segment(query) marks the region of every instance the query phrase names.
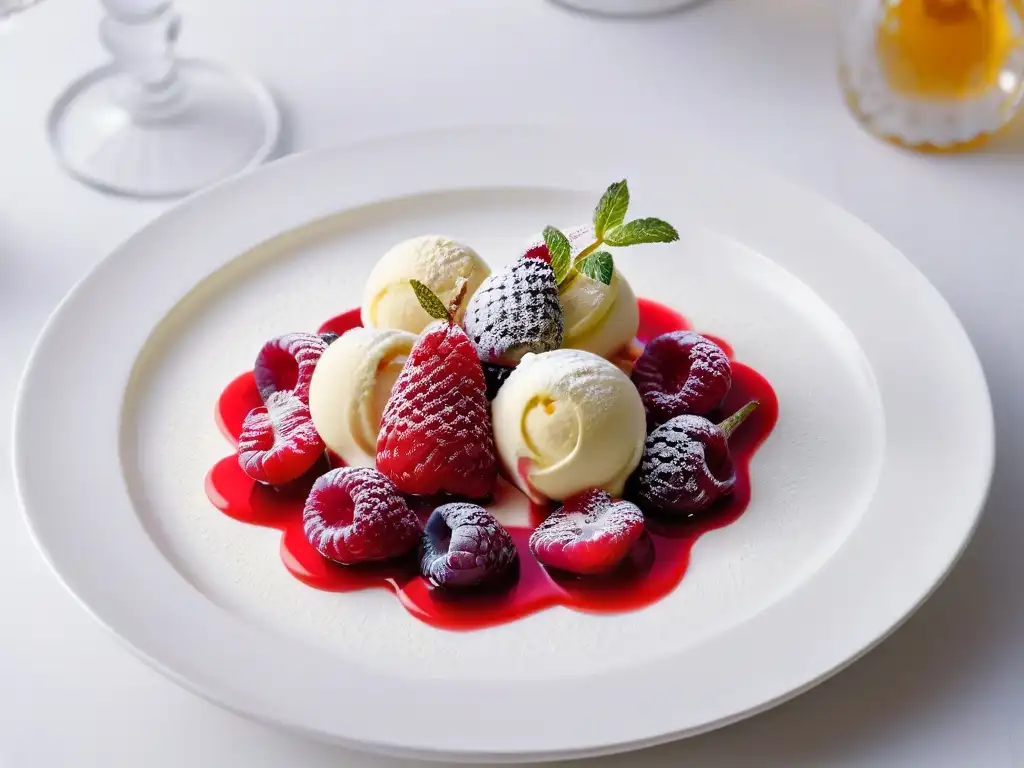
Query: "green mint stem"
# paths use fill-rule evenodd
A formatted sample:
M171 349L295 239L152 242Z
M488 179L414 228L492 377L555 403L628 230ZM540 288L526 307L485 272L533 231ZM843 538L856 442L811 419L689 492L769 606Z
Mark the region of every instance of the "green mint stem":
M588 246L575 257L573 264L578 263L584 259L599 248L603 243L602 239L595 240L595 242Z
M759 401L755 400L750 402L738 411L717 425L727 440L731 435L747 418L759 405Z

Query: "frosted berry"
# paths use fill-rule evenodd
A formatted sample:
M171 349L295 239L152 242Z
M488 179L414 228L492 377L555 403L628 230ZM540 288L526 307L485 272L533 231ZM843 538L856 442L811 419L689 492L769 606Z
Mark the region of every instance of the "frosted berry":
M500 577L517 557L515 545L510 535L493 516L482 507L467 503L449 503L436 508L429 517L422 534L421 573L433 583L445 588L462 588L482 584Z
M627 495L644 509L688 516L701 511L732 491L736 480L735 471L728 445L728 436L757 408L757 401L753 401L719 425L697 415L681 415L671 419L655 429L647 436L641 462L628 482Z
M298 478L311 468L324 453L325 446L313 424L307 403L290 390L270 393L265 405L253 409L244 419L238 443L238 460L243 471L254 480L269 485L282 485Z
M330 560L345 564L394 558L407 553L419 542L421 530L418 519L393 484L374 469L346 467L331 470L316 480L308 496L303 513L303 527L306 538L315 549Z
M483 370L472 344L464 331L450 319L434 323L424 330L411 351L395 384L383 413L377 444L376 465L402 492L414 495L432 495L443 493L471 498L485 498L491 494L497 479L497 464Z
M692 331L674 331L658 336L649 342L633 368L632 379L640 394L651 426L661 424L674 417L686 414L705 416L721 405L731 386L731 367L726 353L712 341Z
M529 540L530 550L539 561L546 566L577 574L596 574L610 570L625 558L644 530L644 516L637 506L627 501L615 501L603 490L590 490L569 498L561 507L550 514L532 533Z
M315 366L329 342L317 334L305 333L290 333L273 339L265 343L257 356L254 367L254 375L258 390L264 402L275 392L290 391L295 393L301 400L308 401L308 388Z
M563 316L554 272L549 264L537 258L520 258L515 262L484 280L469 302L464 319L466 331L475 346L481 361L513 364L528 352L539 353L559 348L563 338Z

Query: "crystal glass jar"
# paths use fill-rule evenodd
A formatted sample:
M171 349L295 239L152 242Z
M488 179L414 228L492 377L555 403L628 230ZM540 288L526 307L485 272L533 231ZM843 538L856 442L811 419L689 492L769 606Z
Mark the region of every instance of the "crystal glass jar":
M951 150L971 147L1006 125L1017 111L1024 88L1024 39L1022 35L1024 0L857 0L853 13L841 30L840 77L848 105L867 130L889 141L921 150Z

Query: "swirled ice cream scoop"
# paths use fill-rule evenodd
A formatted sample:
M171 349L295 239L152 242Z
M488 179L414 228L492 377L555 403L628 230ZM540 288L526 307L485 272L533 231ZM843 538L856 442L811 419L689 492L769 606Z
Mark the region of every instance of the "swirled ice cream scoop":
M582 274L576 274L560 293L565 325L564 347L589 351L609 359L626 348L635 338L639 325L639 311L636 297L631 287L616 268L609 285Z
M586 489L599 488L617 497L642 455L645 436L645 414L639 395L629 378L613 364L594 354L579 350L561 349L549 352L525 355L492 402L492 420L496 447L507 476L534 501L562 500Z
M609 285L581 273L574 274L560 286L560 300L563 311L564 335L562 347L582 349L609 359L614 358L634 340L639 326L639 311L636 297L630 285L616 267ZM595 239L590 225L581 225L565 231L572 247L571 253L574 258ZM543 258L548 254L542 238L534 241L525 253Z
M309 406L313 424L326 445L350 466L374 467L377 438L383 411L395 382L416 339L412 333L390 329L353 328L327 347L314 369L309 389Z
M423 283L446 304L454 297L460 278L467 280L467 296L471 296L490 273L490 269L483 260L472 248L442 236L428 235L402 241L385 253L374 267L365 285L360 317L364 326L374 328L394 328L418 334L433 320L421 307L410 285L410 279L415 279ZM461 320L462 309L455 320Z

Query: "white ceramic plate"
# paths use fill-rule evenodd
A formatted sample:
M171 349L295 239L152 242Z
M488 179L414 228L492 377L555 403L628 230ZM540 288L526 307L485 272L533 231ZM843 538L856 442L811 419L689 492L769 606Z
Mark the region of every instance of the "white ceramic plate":
M993 426L984 377L966 335L945 302L897 251L850 215L778 178L713 152L683 152L649 137L614 140L580 131L486 128L398 137L286 159L188 200L144 229L101 263L59 307L38 343L19 394L14 456L18 486L34 536L54 569L89 611L147 661L186 687L237 712L359 748L420 757L508 761L594 754L647 745L708 730L770 707L820 682L873 646L921 604L954 564L978 521L993 465ZM362 282L376 258L396 240L426 232L444 232L473 245L495 266L509 259L542 225L584 222L606 184L627 175L636 215L659 215L679 225L679 243L624 250L617 261L638 293L681 309L701 329L723 337L774 385L781 405L779 425L752 462L753 502L737 523L701 538L681 587L662 601L636 613L597 617L558 607L505 626L465 634L436 630L414 620L383 590L333 595L307 588L287 574L279 559L277 532L237 523L214 510L202 492L205 472L230 450L214 426L212 408L222 386L250 364L262 340L288 330L309 329L358 301Z

